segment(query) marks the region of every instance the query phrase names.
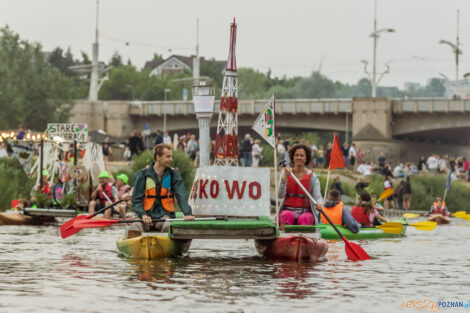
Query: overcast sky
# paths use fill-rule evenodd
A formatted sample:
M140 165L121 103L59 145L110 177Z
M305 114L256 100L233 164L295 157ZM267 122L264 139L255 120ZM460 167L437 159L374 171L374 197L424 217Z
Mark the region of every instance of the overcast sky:
M373 41L369 36L373 29L374 0L293 0L289 1L271 0L186 0L159 1L155 0L100 0L99 25L100 61L108 61L116 51L140 67L157 52L167 57L172 54L190 55L194 53L196 42L196 18L200 18L200 56L226 61L229 42L229 24L236 16L238 27L236 54L238 67L249 66L265 72L270 68L274 75L305 76L321 67L321 72L331 79L354 84L364 75L361 58L372 62ZM428 78L437 76L441 73L455 80L455 62L450 46L437 44L442 39L456 43L457 9L460 9L460 39L464 53L461 57L460 76L470 71L470 0L378 0L377 11L378 28L394 28L397 32L383 34L378 43L377 72L384 71L386 62L390 61L391 72L383 78L381 85L403 87L403 83L409 81L424 84ZM7 24L24 39L41 43L47 52L58 46L65 48L70 47L77 58L82 50L91 55L91 46L94 39L96 0L0 0L0 26Z

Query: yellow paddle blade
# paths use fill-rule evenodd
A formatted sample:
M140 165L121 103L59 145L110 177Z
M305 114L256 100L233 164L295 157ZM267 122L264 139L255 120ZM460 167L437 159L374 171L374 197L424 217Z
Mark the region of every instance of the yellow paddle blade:
M401 233L403 228L403 224L399 222L387 222L379 226L376 226L376 228L378 228L387 233L395 234L399 234Z
M465 215L467 215L465 211L458 211L454 213L453 216L456 217L460 218L461 217Z
M393 193L394 192L392 188L389 188L387 189L383 192L382 193L377 201L380 201L391 196Z
M409 226L413 226L416 229L424 231L430 231L434 229L437 225L437 223L436 222L428 221L421 221L423 222L418 222L413 224L409 224Z
M460 217L461 218L464 220L470 220L470 214L467 214Z
M420 216L420 214L412 213L407 213L403 214L403 217L408 218L416 218Z

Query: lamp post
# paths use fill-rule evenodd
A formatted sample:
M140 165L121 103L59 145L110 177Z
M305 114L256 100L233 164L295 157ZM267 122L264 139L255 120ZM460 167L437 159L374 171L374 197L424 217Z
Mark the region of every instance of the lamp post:
M164 89L164 101L163 118L163 136L165 135L167 126L166 115L167 93L171 91L171 89Z
M459 37L459 9L457 12L457 31L456 44L450 42L446 40L440 40L439 43L442 44L446 44L448 45L452 48L454 55L455 53L456 73L455 94L455 95L459 95L459 78L458 74L459 60L459 55L463 53L459 46L460 46Z
M214 101L215 97L215 87L206 83L203 81L198 84L192 87L193 100L196 116L198 120L199 129L200 151L200 166L209 166L210 125L210 123L213 112Z
M377 79L376 65L377 47L377 41L381 33L386 32L395 32L395 30L391 28L386 28L377 30L377 0L375 0L375 6L374 11L375 9L374 22L374 31L370 35L373 39L373 63L372 78L367 71L366 66L367 68L367 61L362 60L361 62L364 63L364 68L365 72L369 77L369 81L371 82L372 90L372 97L376 97L376 92L377 86L382 78L385 74L389 73L389 66L390 65L386 64L386 70L379 75L381 76Z

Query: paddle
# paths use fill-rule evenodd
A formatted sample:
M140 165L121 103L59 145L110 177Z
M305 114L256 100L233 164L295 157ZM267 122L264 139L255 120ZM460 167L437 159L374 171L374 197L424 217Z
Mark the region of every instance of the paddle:
M403 214L403 217L408 218L416 218L421 216L420 214L412 213L407 213Z
M413 224L403 224L399 222L387 222L379 226L376 226L376 228L380 228L383 231L388 233L397 234L401 233L403 226L411 226L415 228L416 229L424 231L430 231L434 229L437 225L437 222L423 221L422 222L418 222Z
M392 192L394 192L392 188L388 188L384 190L379 197L380 198L376 200L379 201L380 201L389 197L394 193Z
M452 214L454 217L460 218L468 214L464 211L458 211Z
M76 233L82 229L77 228L73 227L75 222L80 220L89 219L95 216L116 205L125 200L121 199L99 210L93 214L89 215L80 215L73 218L61 225L60 229L61 237L64 239Z
M459 217L462 218L464 220L470 220L470 214L467 214Z
M121 220L99 219L89 219L87 220L79 220L75 221L73 226L78 229L87 228L92 228L105 227L109 226L113 224L122 223L127 223L142 222L142 219L128 220ZM195 218L194 221L201 221L222 220L227 220L227 217L209 217L207 218ZM152 219L152 223L159 222L182 221L186 220L183 218L174 218L172 219Z
M328 216L327 216L322 209L319 209L320 213L324 216L334 229L345 243L345 250L347 255L349 259L355 261L362 260L366 260L370 259L370 256L358 245L354 243L349 242L339 230L332 222ZM318 204L305 188L295 175L291 172L290 174L299 186L314 204Z

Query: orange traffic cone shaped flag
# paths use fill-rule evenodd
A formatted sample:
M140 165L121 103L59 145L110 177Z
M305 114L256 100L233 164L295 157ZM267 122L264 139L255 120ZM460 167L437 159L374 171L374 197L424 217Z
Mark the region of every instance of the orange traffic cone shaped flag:
M334 140L330 158L329 169L330 170L338 168L345 167L345 164L342 152L336 133L334 135Z

